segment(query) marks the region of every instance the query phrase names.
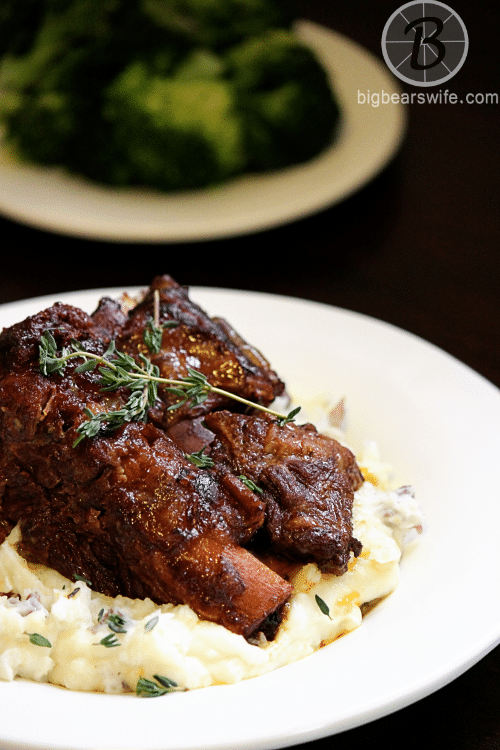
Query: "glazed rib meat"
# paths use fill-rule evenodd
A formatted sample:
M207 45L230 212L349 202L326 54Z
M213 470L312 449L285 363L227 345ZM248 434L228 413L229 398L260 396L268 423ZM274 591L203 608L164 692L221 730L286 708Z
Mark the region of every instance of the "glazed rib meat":
M0 438L3 453L0 466L1 510L4 534L19 521L22 532L22 553L31 561L45 563L71 578L76 574L83 576L98 590L112 596L119 593L133 597L149 597L158 602L180 602L189 604L201 617L221 623L233 631L248 637L268 616L280 608L290 595L291 586L242 547L264 520L263 503L236 477L221 483L211 470L195 467L163 432L151 423L128 423L113 433L73 444L86 407L94 411L121 407L125 393L101 393L96 372L78 374L70 363L64 375L42 376L38 367L38 347L42 333L50 328L60 347L68 346L75 338L89 351L102 352L107 342L99 340L104 329L81 311L59 304L3 332L0 338Z
M220 470L224 467L237 474L242 474L252 480L260 489L266 505L266 519L264 527L272 549L291 559L317 563L324 569L339 575L346 571L351 552L358 556L362 545L353 537L351 520L354 491L361 485L363 478L352 453L338 442L317 432L312 424L298 425L291 423L279 427L277 420L266 415L242 415L220 410L205 417L205 425L216 435L211 445L211 456Z
M188 375L188 368L193 368L209 378L210 384L260 404L269 405L284 389L284 385L261 354L241 339L225 320L211 318L198 306L190 300L187 288L180 285L167 275L155 278L143 300L133 308L117 339L117 348L137 357L140 352L148 355L153 363L158 366L163 377L174 378ZM160 401L155 409L151 410L150 417L156 424L167 427L187 416L191 418L205 414L215 409L227 407L230 402L232 409L237 403L217 394L210 394L203 403L194 407L188 406L173 410L167 408L178 399L160 387ZM155 316L155 292L158 297L158 323L164 327L160 353L153 355L147 351L143 339L143 333L146 326Z
M247 638L270 622L276 622L292 592L291 584L263 562L262 542L271 553L300 563L314 561L327 570L342 575L352 554L358 555L362 546L352 535L351 517L353 494L363 479L352 454L335 441L319 434L312 425L285 425L255 409L248 412L228 395L210 393L204 402L172 409L178 397L162 387L146 421L127 422L117 429L81 439L78 429L90 414L121 410L131 393L125 387L103 392L99 370L77 370L78 359L69 360L63 373L41 374L38 349L44 332L51 331L59 352L77 345L87 352L102 355L112 340L118 349L139 360L142 354L157 365L163 377L178 379L187 375L190 368L202 373L211 384L261 405L269 405L285 386L261 354L247 343L224 320L211 318L189 299L188 291L168 276L157 277L139 302L127 299L125 306L105 297L92 315L65 304L56 304L0 333L0 543L17 523L22 533L21 551L28 560L50 566L70 578L82 575L101 593L187 604L201 617L220 624ZM155 354L145 345L144 332L152 322L162 327L161 347ZM188 455L203 449L210 454L212 465L195 465Z

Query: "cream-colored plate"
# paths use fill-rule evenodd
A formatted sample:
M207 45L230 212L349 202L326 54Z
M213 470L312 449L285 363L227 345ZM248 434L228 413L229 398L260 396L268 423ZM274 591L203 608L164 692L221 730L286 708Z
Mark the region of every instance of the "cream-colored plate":
M398 93L399 89L394 78L383 63L352 41L330 30L302 20L297 26L298 33L319 55L330 74L341 104L343 114L338 135L330 147L317 158L305 164L267 174L244 176L216 188L175 194L162 194L141 190L113 190L63 173L57 170L13 163L0 144L0 212L6 216L36 227L74 236L100 240L150 242L179 242L205 240L245 234L283 224L316 212L341 200L372 178L387 162L400 144L405 125L405 109L401 104L386 103L376 107L358 102L358 92Z
M237 685L214 687L152 699L123 696L76 693L51 686L18 680L0 683L0 745L3 750L267 750L289 746L339 732L373 720L412 703L443 686L474 664L500 641L500 598L495 595L500 577L498 537L500 526L500 493L497 470L500 447L500 391L475 372L432 345L388 324L345 310L296 299L248 292L194 288L191 295L212 315L224 315L244 337L260 348L287 382L346 397L349 426L348 438L356 449L367 437L378 442L383 459L396 466L399 482L412 485L426 518L424 532L403 558L399 588L368 615L360 628L299 662ZM11 324L55 302L55 296L1 306L0 326ZM61 295L60 299L92 312L102 290Z

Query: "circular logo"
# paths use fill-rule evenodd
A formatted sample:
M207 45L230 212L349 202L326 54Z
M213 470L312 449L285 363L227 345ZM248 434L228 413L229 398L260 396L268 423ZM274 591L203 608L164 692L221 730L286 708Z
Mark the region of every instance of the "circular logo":
M397 9L391 16L384 27L382 38L382 52L386 63L396 76L410 84L423 87L441 84L453 77L460 69L465 61L469 44L467 31L463 22L453 9L441 2L410 2Z

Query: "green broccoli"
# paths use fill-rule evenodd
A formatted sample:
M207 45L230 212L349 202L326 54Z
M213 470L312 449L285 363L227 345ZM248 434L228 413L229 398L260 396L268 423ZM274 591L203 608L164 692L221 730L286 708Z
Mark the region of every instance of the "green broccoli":
M173 46L165 31L158 28L140 9L137 0L29 0L33 13L29 44L15 23L19 16L19 0L9 0L12 8L4 8L5 20L13 35L10 45L0 61L0 116L5 122L8 140L20 158L44 164L62 164L71 171L80 172L99 180L105 178L107 170L113 170L114 150L106 124L102 117L103 92L120 73L134 55L152 56L158 46L162 53L156 55L156 66L163 71L172 69L176 58L185 55L185 47Z
M186 70L178 77L153 76L144 63L137 62L130 65L108 89L103 118L111 125L113 142L118 152L114 177L117 183L147 185L164 190L173 190L200 186L222 181L244 169L243 133L240 121L235 112L232 89L226 81L211 73L207 77L194 79L186 75Z
M299 41L293 33L287 30L270 30L266 34L245 41L228 52L227 65L237 93L237 101L245 131L245 141L249 168L258 171L278 168L308 160L325 148L332 139L335 126L339 116L339 108L333 93L326 73L311 50Z
M8 142L20 158L47 165L57 165L96 181L117 186L143 185L164 191L188 189L215 184L245 172L272 169L307 160L325 147L331 138L339 112L326 75L313 53L296 38L290 28L291 15L286 0L5 0L0 10L0 115Z
M250 37L261 34L270 28L289 28L293 20L292 3L288 0L142 0L143 8L158 25L185 39L190 45L206 47L219 51Z

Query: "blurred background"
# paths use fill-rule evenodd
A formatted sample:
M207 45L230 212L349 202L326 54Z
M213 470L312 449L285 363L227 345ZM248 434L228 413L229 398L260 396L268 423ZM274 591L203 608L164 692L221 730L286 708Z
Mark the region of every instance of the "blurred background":
M157 274L167 273L183 284L256 290L316 300L373 316L405 329L437 345L500 387L500 306L499 99L491 104L409 104L406 137L392 160L373 179L340 202L316 214L276 228L226 239L185 243L122 243L87 240L39 230L3 217L0 221L1 255L0 302L87 288L145 285ZM445 741L456 750L494 750L500 747L500 649L496 649L464 675L433 695L393 715L346 733L338 742L403 741L406 747L440 747ZM467 59L459 72L441 88L455 92L460 100L468 94L500 94L498 47L495 35L500 23L500 4L487 0L473 6L463 0L455 0L451 5L467 26L470 44ZM381 42L383 27L400 3L386 0L371 4L360 0L295 0L299 16L317 22L354 40L382 61ZM332 738L303 745L304 750L324 750L338 741ZM400 83L404 91L418 91L417 87Z

